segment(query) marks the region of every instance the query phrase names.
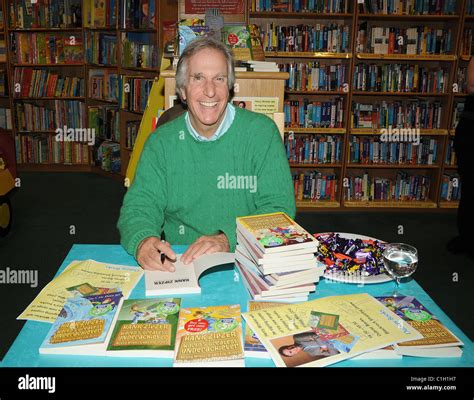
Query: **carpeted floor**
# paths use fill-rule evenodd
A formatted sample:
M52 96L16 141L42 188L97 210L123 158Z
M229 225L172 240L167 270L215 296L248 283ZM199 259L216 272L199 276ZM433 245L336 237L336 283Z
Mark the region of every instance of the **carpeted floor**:
M12 195L14 214L14 226L9 236L0 240L0 269L38 270L38 285L35 289L27 285L9 284L0 285L0 302L4 304L0 319L0 360L8 350L24 323L15 319L51 279L74 243L119 243L119 237L116 224L125 189L120 182L93 174L81 173L21 173L21 188ZM318 212L297 214L297 221L311 232L336 231L358 233L390 241L402 241L414 245L419 251L420 263L415 277L417 281L456 324L472 339L474 335L474 326L471 312L474 262L466 257L450 255L445 249L446 242L455 235L455 213L409 212L364 213L358 212ZM399 234L401 226L404 234Z

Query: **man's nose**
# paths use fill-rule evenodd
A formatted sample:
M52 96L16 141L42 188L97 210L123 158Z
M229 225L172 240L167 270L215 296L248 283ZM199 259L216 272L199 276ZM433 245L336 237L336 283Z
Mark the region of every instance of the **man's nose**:
M204 89L204 93L206 96L211 98L215 96L215 85L213 81L211 80L207 80L205 83Z

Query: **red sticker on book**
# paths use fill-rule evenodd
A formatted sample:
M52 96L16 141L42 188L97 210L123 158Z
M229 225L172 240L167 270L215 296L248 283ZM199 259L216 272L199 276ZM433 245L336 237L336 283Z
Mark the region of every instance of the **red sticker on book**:
M234 45L238 43L239 41L239 39L237 35L232 33L228 35L228 41L230 45Z
M185 330L189 332L194 332L194 333L203 331L207 329L208 327L208 321L204 319L193 319L185 324Z

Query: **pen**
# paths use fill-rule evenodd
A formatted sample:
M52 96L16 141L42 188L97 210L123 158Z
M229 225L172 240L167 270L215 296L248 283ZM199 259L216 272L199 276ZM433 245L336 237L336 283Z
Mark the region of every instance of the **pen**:
M160 252L161 262L163 264L164 264L166 257L165 253L164 252ZM161 236L160 238L162 242L165 242L165 235L164 231L162 231Z

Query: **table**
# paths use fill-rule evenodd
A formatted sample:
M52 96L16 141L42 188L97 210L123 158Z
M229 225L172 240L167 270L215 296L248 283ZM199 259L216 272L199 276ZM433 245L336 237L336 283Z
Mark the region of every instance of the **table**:
M0 367L141 367L172 366L172 359L99 357L83 356L39 355L38 350L51 325L47 323L27 321L23 328L1 363ZM331 367L474 367L474 349L471 341L432 300L429 296L413 279L412 280L402 285L402 294L414 296L432 312L465 344L462 358L428 358L404 357L400 360L348 360L329 366ZM201 294L177 296L182 298L182 307L208 306L228 304L240 304L243 311L247 309L248 294L239 276L229 267L227 268L218 267L214 272L205 273L200 280ZM118 245L74 245L61 265L57 275L74 260L93 259L100 262L137 266L135 260ZM356 285L333 282L322 279L317 285L316 292L310 295L310 299L328 296L365 292L375 296L386 294L392 290L393 282L360 287ZM246 367L269 367L274 365L271 360L245 358ZM129 298L145 298L144 278L142 278L132 292ZM173 246L174 252L183 253L186 246Z

